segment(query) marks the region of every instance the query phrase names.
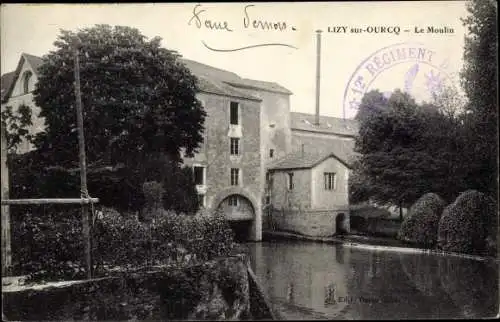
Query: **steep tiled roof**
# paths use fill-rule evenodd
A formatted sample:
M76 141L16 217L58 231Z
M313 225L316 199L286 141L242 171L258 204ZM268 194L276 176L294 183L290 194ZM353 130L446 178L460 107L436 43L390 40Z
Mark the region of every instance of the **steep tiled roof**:
M199 90L204 92L232 97L248 99L249 100L261 101L262 100L249 94L232 87L225 83L215 79L212 79L206 76L197 76L198 80L198 86Z
M315 132L320 132L336 134L346 136L353 136L357 135L359 128L357 121L350 119L345 119L333 117L325 116L320 116L320 124L315 126L315 115L311 114L292 112L291 115L291 130L301 130Z
M262 90L284 94L290 95L293 93L281 85L276 83L243 78L237 81L227 81L227 83L233 86L238 87L245 88Z
M15 72L8 72L10 73L3 74L1 77L1 100L3 101L9 88L13 81L14 80Z
M35 72L37 72L38 68L43 64L43 59L40 57L29 54L23 53L23 57L27 60L30 65L31 65Z
M243 88L254 88L271 91L280 92L286 92L292 94L288 90L275 83L245 79L241 78L237 74L210 66L194 61L182 58L178 58L199 80L199 87L201 91L221 95L259 101L262 100L246 92ZM2 101L16 77L16 71L2 75ZM43 64L42 58L30 54L22 53L22 59L26 59L35 71ZM239 86L243 90L238 90Z
M27 61L32 68L36 75L39 67L43 64L42 58L33 55L22 53L18 65L12 76L7 76L9 73L2 75L2 93L1 97L2 103L9 98L12 90L13 90L15 83L19 76L23 62ZM4 77L6 77L5 83L5 90L4 87Z
M217 68L194 61L188 59L180 58L179 60L185 64L190 69L192 73L199 77L204 76L221 81L236 87L257 89L262 90L286 94L292 94L292 92L277 83L242 78L236 74L222 69Z
M283 158L275 162L268 167L268 169L273 170L282 170L301 169L305 169L312 168L328 158L333 157L335 158L345 165L345 166L350 167L350 165L348 161L338 156L337 153L327 152L328 153L306 152L299 152L294 152L287 155Z

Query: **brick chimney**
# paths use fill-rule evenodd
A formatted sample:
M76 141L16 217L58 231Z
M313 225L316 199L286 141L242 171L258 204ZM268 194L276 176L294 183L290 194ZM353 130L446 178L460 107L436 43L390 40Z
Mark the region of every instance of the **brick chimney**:
M317 51L316 72L316 104L315 125L319 126L320 122L320 78L321 56L321 34L322 30L316 30L317 40Z

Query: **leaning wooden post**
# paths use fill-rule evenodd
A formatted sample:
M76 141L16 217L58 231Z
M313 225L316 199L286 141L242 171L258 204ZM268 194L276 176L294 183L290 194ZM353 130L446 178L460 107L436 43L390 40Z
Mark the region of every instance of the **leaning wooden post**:
M80 178L81 176L81 198L88 198L86 168L86 163L85 146L82 107L80 84L79 59L79 50L81 43L79 38L76 36L73 40L74 56L74 65L75 89L76 107L78 132L79 148ZM87 277L88 279L92 278L91 265L91 254L90 231L88 204L82 202L81 210L82 214L83 235L86 269Z
M11 263L11 237L10 210L8 205L1 205L1 236L2 258L2 276L8 276L10 273ZM1 199L4 200L9 198L9 171L7 161L7 147L6 130L4 126L2 126L1 131Z

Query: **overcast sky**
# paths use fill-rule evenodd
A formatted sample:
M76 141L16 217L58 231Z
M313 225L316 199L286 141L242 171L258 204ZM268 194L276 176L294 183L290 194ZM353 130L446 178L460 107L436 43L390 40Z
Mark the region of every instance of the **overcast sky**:
M434 53L436 60L447 60L445 71L450 79L461 69L465 30L459 18L466 16L465 1L419 1L415 2L401 2L265 3L255 3L253 7L245 7L248 3L202 3L197 11L206 10L198 15L199 19L193 18L193 13L196 3L182 4L129 4L57 5L53 4L39 5L1 5L1 73L14 70L23 52L41 56L53 48L53 43L62 28L72 30L97 24L124 25L138 28L147 37L161 36L164 47L176 50L186 58L234 72L246 78L277 82L292 91L291 106L292 111L315 113L316 39L315 30L322 29L321 75L321 114L342 117L345 104L344 94L353 75L362 71L356 68L379 49L402 43L419 43L420 47ZM386 69L369 87L385 90L404 87L406 74L413 65L409 62ZM360 34L351 33L350 29L356 27L365 29L370 26L400 27L399 35L391 33L379 34L364 32ZM434 73L425 65L416 79L413 93L417 98L426 99L425 89L421 86L425 80L425 73ZM254 29L253 20L287 23L284 31ZM415 28L427 29L428 26L453 28L454 33L441 34L415 33ZM225 50L261 44L276 43L283 44L279 46L264 46L229 52L214 51L205 47L203 43L214 49ZM233 30L211 30L205 27L205 18L222 25L227 21L227 28ZM348 33L327 32L337 26L347 26ZM245 29L245 18L250 18L250 25ZM201 29L197 27L198 20L202 23ZM348 111L346 116L351 117L353 111Z

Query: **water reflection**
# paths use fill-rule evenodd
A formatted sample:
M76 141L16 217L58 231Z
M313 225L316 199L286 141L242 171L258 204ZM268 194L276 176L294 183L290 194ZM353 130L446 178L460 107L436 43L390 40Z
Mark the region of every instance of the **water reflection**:
M498 311L498 265L469 259L423 254L400 253L392 251L373 250L354 248L348 246L293 242L250 243L252 265L254 270L268 296L285 318L302 319L389 319L436 318L494 317Z

